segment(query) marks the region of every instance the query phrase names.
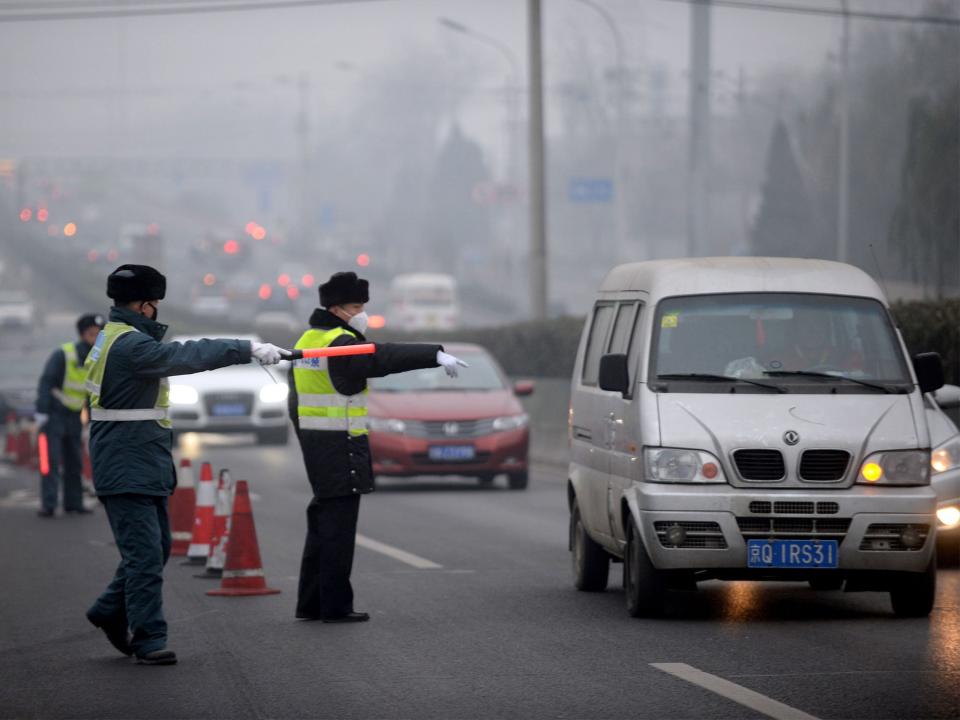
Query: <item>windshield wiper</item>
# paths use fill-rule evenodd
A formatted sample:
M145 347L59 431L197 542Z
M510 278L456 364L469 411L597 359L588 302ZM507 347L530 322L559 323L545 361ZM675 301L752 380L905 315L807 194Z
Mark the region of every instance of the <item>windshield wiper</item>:
M764 371L765 375L773 377L783 377L792 376L811 377L851 382L862 386L880 390L886 393L891 393L896 392L891 387L884 385L841 375L835 375L830 373L800 370L801 371L791 371L781 370L779 371Z
M675 373L671 374L657 374L657 380L682 380L686 379L731 382L737 382L749 384L780 393L787 393L786 389L780 386L751 379L718 374L704 373Z

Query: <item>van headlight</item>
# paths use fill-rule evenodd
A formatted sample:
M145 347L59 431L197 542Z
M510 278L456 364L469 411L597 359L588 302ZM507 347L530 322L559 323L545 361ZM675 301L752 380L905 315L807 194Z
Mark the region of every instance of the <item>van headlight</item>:
M527 426L529 418L527 414L523 413L518 415L498 417L493 420L492 425L493 430L498 431L504 431L522 428Z
M862 464L857 482L862 484L875 485L926 485L930 484L931 452L923 450L908 450L904 451L892 451L876 453L868 457Z
M378 418L370 417L368 421L369 429L376 432L380 432L395 433L399 434L404 432L406 428L406 424L403 420L390 418Z
M178 384L172 384L169 389L169 400L172 405L191 405L196 404L199 400L199 392L193 387L188 385Z
M726 482L721 465L713 455L705 451L689 449L659 448L644 448L645 480L652 482L677 483L717 484Z
M286 400L289 393L289 386L285 383L277 383L262 386L259 392L259 398L262 403L278 403Z
M960 434L951 438L932 450L930 463L932 475L943 473L956 468L960 465Z

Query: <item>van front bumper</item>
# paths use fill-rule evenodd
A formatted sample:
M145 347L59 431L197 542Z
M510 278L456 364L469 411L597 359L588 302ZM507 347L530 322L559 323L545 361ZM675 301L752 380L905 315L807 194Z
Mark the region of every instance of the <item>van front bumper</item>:
M839 570L920 572L926 568L934 552L936 524L936 495L930 487L874 487L860 486L834 491L787 491L751 490L722 485L687 486L636 482L625 495L638 524L652 564L659 569L716 569L747 570L747 541L751 539L831 539L839 541ZM921 547L907 548L898 538L908 527L927 536ZM679 545L671 544L665 531L673 525L688 529L687 539Z

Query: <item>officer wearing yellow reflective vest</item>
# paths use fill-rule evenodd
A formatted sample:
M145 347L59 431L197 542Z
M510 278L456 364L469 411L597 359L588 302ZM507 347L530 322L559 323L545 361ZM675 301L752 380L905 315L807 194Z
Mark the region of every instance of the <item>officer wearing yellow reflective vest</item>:
M84 361L105 321L101 315L85 314L76 321L79 341L66 343L52 353L46 363L38 385L35 420L39 431L47 437L48 471L41 476L41 508L37 514L42 517L53 517L58 501L59 486L62 478L63 492L63 508L66 513L85 514L91 512L84 508L82 493L82 428L81 413L86 402L87 394L85 387L86 375Z
M252 356L263 364L277 364L285 351L268 344L243 340L208 340L162 343L167 326L157 322L158 304L165 297L166 278L156 270L144 265L122 265L107 278L107 295L116 302L86 361L91 420L91 455L96 493L104 506L122 560L109 587L87 612L87 619L105 632L109 641L125 655L135 654L141 664L163 665L176 663L176 654L167 648L167 626L162 613L162 575L171 547L167 499L176 486L169 407L168 376L188 374L251 361Z
M451 377L457 375L457 367L466 365L434 344L376 343L374 354L299 360L290 369L289 413L296 429L313 495L307 510L307 533L300 574L296 618L329 622L356 622L368 620L369 614L353 610L353 590L350 583L360 496L373 490L373 477L367 426L367 379L400 372L442 366ZM364 306L369 300L369 283L350 272L341 272L319 287L321 307L310 316L310 327L295 345L297 349L323 348L365 343L366 317Z

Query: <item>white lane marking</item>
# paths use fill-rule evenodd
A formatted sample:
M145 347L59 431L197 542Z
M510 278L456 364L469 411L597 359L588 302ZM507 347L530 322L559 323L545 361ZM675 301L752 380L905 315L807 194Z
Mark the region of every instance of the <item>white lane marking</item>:
M703 671L684 663L651 663L651 666L701 687L776 720L819 720L813 716L737 684Z
M426 559L398 548L378 541L360 534L356 534L356 540L357 544L365 548L382 554L418 569L439 569L443 566Z

